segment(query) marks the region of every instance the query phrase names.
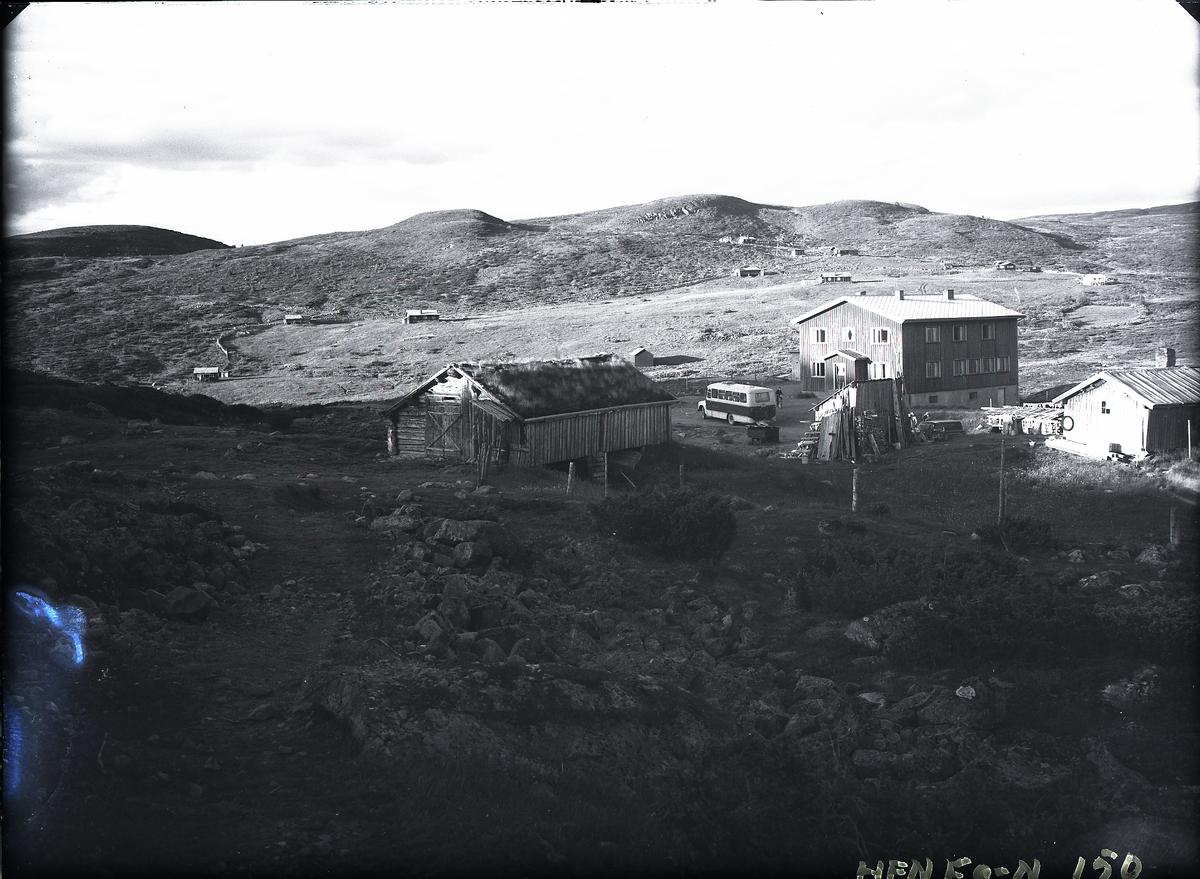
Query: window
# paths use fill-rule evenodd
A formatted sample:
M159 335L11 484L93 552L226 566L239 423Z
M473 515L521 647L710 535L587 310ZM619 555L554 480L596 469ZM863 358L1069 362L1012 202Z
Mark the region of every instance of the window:
M985 340L993 340L996 338L995 333L995 323L985 323L981 325L981 338Z
M982 373L992 373L996 372L996 358L993 357L983 358Z
M887 379L887 363L870 363L871 377L873 379Z
M938 395L931 395L928 399L929 404L937 404L939 400Z
M1002 373L1006 373L1010 371L1010 356L1002 356L997 358L997 366L996 371Z
M813 340L813 344L827 344L827 330L824 328L815 328L812 330Z
M854 328L850 327L845 327L842 332L842 338L844 342L854 342L855 338L854 332Z
M887 344L889 341L889 328L872 328L872 342L875 344Z
M962 359L957 359L953 361L953 375L958 376L964 375L966 372L966 360Z
M953 328L953 342L963 342L966 338L966 325L955 325Z
M1100 405L1102 414L1110 414L1111 410L1107 405L1107 401L1101 401Z
M925 328L925 339L926 343L940 343L940 327L933 326Z
M942 365L940 361L926 361L926 378L940 378L942 373L941 369Z
M978 392L968 392L968 400L978 400Z
M747 394L743 392L739 392L737 395L737 402L743 403L747 403Z
M967 361L968 367L968 374L972 375L979 374L981 363L980 359L971 359Z
M815 361L811 363L811 375L815 378L824 378L826 375L826 364L822 361Z
M754 396L754 402L759 403L770 403L772 395L768 392L756 392Z

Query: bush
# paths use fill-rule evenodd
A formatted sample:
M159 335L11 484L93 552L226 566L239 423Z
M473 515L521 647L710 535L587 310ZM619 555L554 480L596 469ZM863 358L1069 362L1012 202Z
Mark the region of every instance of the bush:
M656 489L650 492L624 495L607 499L590 507L598 529L623 541L643 545L656 554L670 559L717 560L725 553L736 535L736 520L728 498L688 489Z
M1031 517L1005 517L1000 523L988 522L975 530L985 542L995 546L1002 546L1011 551L1047 548L1053 547L1052 528L1050 521Z

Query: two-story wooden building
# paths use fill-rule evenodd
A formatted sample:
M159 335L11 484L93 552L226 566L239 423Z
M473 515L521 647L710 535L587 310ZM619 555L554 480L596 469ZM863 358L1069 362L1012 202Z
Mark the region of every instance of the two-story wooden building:
M791 321L798 344L792 355L792 378L814 393L829 393L855 380L901 378L908 406L943 405L969 407L1018 403L1017 321L1024 315L992 302L946 290L933 294L911 294L898 290L886 295L860 293L830 301Z

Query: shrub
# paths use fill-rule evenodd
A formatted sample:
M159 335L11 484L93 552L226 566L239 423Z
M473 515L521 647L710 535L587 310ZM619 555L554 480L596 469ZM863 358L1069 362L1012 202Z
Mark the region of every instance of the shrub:
M656 489L650 492L631 494L608 498L590 508L598 529L623 541L639 544L666 558L718 560L728 548L736 534L736 520L728 498L688 489Z
M1045 548L1053 547L1052 528L1050 521L1031 517L1005 517L1000 523L988 522L975 530L985 542L994 546L1002 546L1011 551Z

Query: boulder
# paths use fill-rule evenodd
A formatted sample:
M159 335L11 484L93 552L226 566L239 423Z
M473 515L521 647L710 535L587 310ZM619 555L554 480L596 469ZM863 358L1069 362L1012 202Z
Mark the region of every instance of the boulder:
M162 612L166 615L175 618L191 621L197 621L205 619L211 610L212 600L206 593L200 590L181 586L164 595Z
M450 596L444 596L438 605L437 610L453 626L460 629L467 628L470 622L470 611L465 601L461 598Z
M427 538L445 546L456 546L461 543L486 543L495 554L505 556L511 552L513 542L507 530L501 524L488 520L474 520L462 521L450 519L443 519L438 522L437 526Z
M493 550L487 543L471 541L465 541L455 546L452 556L454 567L466 569L486 567L493 557Z
M944 691L936 696L916 713L921 724L966 726L974 729L989 730L998 727L1005 715L1005 697L1002 688L993 681L985 682L976 677L965 682L953 692Z
M506 662L507 656L504 651L497 642L489 638L480 638L475 641L471 651L486 663L493 664L499 664Z
M865 617L860 620L853 621L846 628L843 634L846 638L873 653L879 653L882 649L882 643L878 629L869 618Z
M1169 559L1168 553L1163 547L1155 545L1149 545L1135 559L1135 563L1160 567L1168 563Z
M1158 673L1154 667L1146 667L1131 679L1124 679L1103 688L1100 695L1102 700L1107 704L1122 711L1146 707L1157 702L1161 694L1161 687Z

